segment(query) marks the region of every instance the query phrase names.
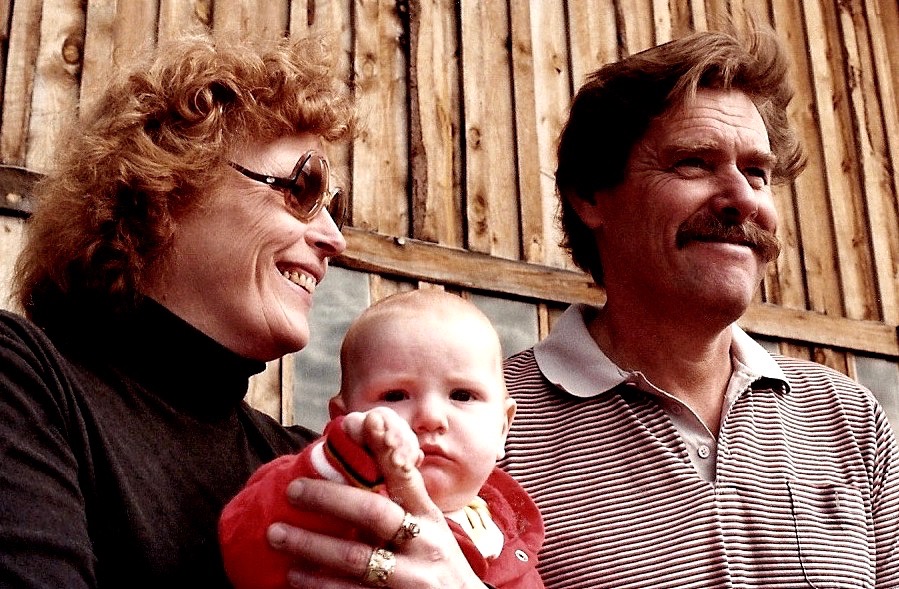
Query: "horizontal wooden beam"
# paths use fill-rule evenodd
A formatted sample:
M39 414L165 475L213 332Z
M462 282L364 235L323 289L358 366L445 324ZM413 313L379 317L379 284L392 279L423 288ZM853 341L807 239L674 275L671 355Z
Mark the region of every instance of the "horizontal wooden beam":
M409 279L427 281L464 288L520 297L565 303L581 301L602 304L605 299L603 291L582 273L496 257L466 250L403 237L394 237L349 227L342 229L349 246L343 255L334 260L335 264L348 268Z
M409 279L420 280L497 294L566 304L584 302L600 305L605 301L604 293L583 273L513 260L504 259L460 249L403 237L395 237L349 227L343 230L348 243L346 252L334 260L335 264L346 268ZM753 304L738 323L750 333L777 339L899 358L899 328L888 324L828 316L812 311L791 309L769 304Z

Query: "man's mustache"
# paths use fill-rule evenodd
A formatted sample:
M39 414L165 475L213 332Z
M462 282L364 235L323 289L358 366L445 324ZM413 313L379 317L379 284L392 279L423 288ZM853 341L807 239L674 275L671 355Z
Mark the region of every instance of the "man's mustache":
M716 241L747 245L757 252L766 263L775 260L781 251L781 244L778 238L771 232L764 229L752 220L747 220L740 224L726 224L717 217L708 213L694 215L679 227L676 237L677 246L681 248L691 241Z

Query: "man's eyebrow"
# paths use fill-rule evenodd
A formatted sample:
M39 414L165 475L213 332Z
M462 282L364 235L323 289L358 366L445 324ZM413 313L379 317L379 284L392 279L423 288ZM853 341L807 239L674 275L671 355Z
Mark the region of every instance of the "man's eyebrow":
M773 169L776 165L778 157L773 152L761 151L755 151L746 157L742 158L743 160L756 165Z
M721 151L721 147L716 141L706 141L698 140L696 141L677 141L667 145L662 148L662 153L670 157L686 155L694 155L713 154ZM777 157L773 152L767 151L755 150L747 154L740 156L739 160L755 165L773 168L777 162Z

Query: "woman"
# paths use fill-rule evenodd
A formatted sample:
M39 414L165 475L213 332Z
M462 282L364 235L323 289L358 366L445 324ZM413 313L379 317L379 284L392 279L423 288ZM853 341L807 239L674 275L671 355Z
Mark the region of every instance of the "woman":
M263 370L266 362L307 345L312 293L325 274L329 259L346 248L340 231L346 199L333 184L323 143L350 139L355 119L352 101L325 64L323 46L316 41L279 41L265 47L193 36L161 49L156 60L119 76L61 145L57 165L36 189L38 203L15 274L16 298L28 319L4 312L0 321L0 587L227 587L215 539L219 511L260 464L305 445L315 434L302 428L285 428L243 402L250 376Z

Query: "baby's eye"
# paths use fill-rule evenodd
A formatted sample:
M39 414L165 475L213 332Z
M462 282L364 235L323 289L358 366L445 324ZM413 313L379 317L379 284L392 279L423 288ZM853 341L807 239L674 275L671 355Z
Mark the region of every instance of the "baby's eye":
M473 400L474 396L471 391L466 390L462 389L456 389L451 392L450 395L451 400L463 402L467 402Z
M406 399L407 397L406 392L399 390L393 390L385 393L384 392L383 399L386 402L398 402Z

